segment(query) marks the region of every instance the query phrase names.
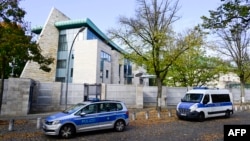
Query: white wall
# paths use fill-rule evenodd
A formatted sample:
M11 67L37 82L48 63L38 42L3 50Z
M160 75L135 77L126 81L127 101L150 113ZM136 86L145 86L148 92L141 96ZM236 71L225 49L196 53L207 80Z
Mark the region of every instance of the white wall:
M98 51L98 41L96 40L86 40L82 41L79 41L75 43L74 52L74 66L73 83L97 83L97 76L98 78L97 72L99 64L98 59L99 54Z

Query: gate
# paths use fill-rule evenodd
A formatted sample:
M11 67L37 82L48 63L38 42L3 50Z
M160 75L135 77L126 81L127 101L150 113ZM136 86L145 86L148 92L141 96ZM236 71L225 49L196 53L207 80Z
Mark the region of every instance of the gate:
M36 86L36 82L35 81L31 81L29 94L28 105L28 110L27 111L29 115L31 113L32 103L34 92L34 87Z
M91 100L96 100L101 99L101 84L84 84L84 99L83 99L84 101Z

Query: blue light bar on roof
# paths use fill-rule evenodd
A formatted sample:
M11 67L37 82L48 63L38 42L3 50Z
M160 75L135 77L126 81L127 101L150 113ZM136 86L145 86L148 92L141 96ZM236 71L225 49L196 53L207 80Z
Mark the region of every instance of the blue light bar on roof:
M208 87L193 87L193 89L208 89Z
M101 101L97 98L89 98L88 101L95 102Z

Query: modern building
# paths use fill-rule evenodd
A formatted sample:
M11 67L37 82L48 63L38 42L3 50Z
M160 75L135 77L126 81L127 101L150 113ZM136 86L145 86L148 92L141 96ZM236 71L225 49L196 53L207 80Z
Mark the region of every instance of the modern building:
M54 57L55 61L51 66L51 72L45 72L39 69L39 65L34 62L27 62L27 63L21 75L21 78L29 78L40 81L48 81L52 82L56 81L61 82L66 82L68 78L68 83L96 83L119 84L131 84L133 76L132 73L132 67L131 62L123 58L124 50L123 50L113 42L107 38L105 34L88 18L84 19L72 20L61 12L53 7L44 26L33 28L32 32L38 35L37 41L42 51L42 55Z

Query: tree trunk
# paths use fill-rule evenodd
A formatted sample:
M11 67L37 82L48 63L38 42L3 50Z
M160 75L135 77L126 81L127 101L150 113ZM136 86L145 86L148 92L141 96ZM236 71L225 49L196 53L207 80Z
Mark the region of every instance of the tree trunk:
M240 87L241 97L240 95L241 101L240 99L241 102L240 103L241 105L245 103L245 84L242 80L240 83L241 86Z
M2 65L2 70L0 70L1 72L1 82L0 95L0 114L1 116L2 106L3 92L4 90L4 81L5 67L5 58L3 58Z
M161 101L162 97L162 82L160 78L158 76L156 79L157 85L157 89L158 87L157 92L157 97L156 102L157 100L156 104L157 102L156 109L157 111L161 111L161 105L162 101L161 103L162 99Z

